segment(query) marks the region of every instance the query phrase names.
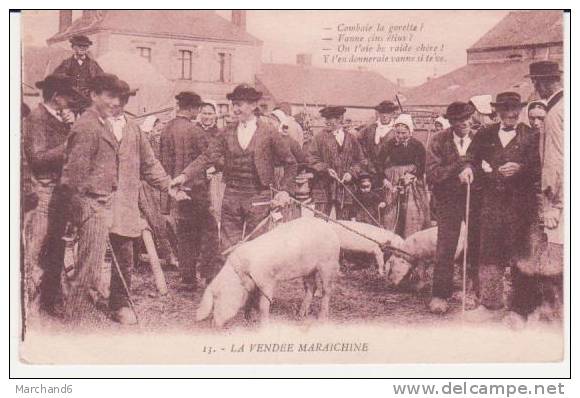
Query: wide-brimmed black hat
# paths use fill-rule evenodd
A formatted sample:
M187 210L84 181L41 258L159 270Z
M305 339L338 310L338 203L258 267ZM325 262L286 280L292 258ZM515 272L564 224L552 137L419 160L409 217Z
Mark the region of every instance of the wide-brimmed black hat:
M47 76L44 80L36 82L35 86L40 89L44 91L46 90L53 91L75 97L83 97L73 86L73 81L71 77L65 75L59 74L52 74Z
M121 95L123 88L120 80L116 75L108 73L104 73L95 76L88 81L88 87L90 91L107 91L115 95Z
M322 117L326 119L337 118L341 117L346 112L346 108L341 106L329 106L320 110L319 112Z
M93 44L93 43L87 36L81 35L75 35L69 40L71 44L71 45L84 46L88 47L89 46Z
M180 107L191 107L202 106L203 102L200 96L194 92L190 91L184 91L175 96L176 101L177 100Z
M549 77L559 76L563 73L559 68L558 63L551 61L538 61L540 62L530 63L529 68L530 73L524 77L534 78Z
M394 102L387 100L381 102L381 103L374 107L375 110L380 113L392 113L398 110L399 108Z
M244 83L239 85L234 88L233 92L227 94L226 98L231 101L244 101L255 102L259 100L262 96L262 92L258 91L253 87Z
M454 120L460 119L471 116L475 111L475 107L471 104L459 101L457 101L450 104L447 108L446 113L442 116L449 120L456 119Z
M491 102L491 106L498 108L498 107L513 106L517 106L521 107L525 106L528 102L522 102L520 94L513 92L504 92L497 94L495 102Z

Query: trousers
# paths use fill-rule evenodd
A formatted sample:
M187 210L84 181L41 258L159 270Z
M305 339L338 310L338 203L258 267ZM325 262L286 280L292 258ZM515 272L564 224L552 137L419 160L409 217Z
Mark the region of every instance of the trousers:
M271 200L271 192L268 190L261 190L247 191L232 189L226 186L222 205L221 218L221 236L220 249L225 250L236 244L242 240L244 231L246 235L252 232L261 221L269 215L270 207L268 204L252 205L261 202L267 202ZM253 236L254 238L267 231L266 225L261 231L257 231Z
M436 256L433 278L432 296L445 299L450 298L453 292L454 260L461 229L461 225L465 217L465 195L455 195L437 197L438 230ZM472 192L470 207L468 239L468 262L470 266L469 272L476 291L478 288L478 275L477 271L478 265L480 240L479 235L479 199L476 193Z
M59 299L61 291L60 286L60 278L62 269L64 252L64 243L62 239L65 227L65 219L62 206L62 196L56 184L36 181L33 184L33 190L38 198L38 205L27 215L24 230L25 249L24 258L24 277L27 314L32 315L42 309L50 311Z
M216 221L210 210L210 206L209 199L195 197L191 200L180 201L176 203L176 213L175 217L177 228L178 261L179 261L182 280L187 283L194 283L196 272L196 265L199 259L200 267L199 271L201 276L207 279L212 279L218 271L219 258L218 251L218 229Z

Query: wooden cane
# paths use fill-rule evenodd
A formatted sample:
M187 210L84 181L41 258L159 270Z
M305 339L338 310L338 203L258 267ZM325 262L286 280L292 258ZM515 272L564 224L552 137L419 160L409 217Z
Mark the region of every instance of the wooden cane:
M466 230L464 242L463 247L463 286L462 309L462 318L464 318L465 314L466 299L467 289L467 258L468 246L469 224L470 202L470 189L471 185L468 181L466 189L467 190L466 197L465 218Z
M166 282L163 271L161 267L154 241L150 230L145 228L142 232L142 238L145 245L146 250L149 257L149 261L154 278L155 284L159 294L163 296L167 294L168 290Z

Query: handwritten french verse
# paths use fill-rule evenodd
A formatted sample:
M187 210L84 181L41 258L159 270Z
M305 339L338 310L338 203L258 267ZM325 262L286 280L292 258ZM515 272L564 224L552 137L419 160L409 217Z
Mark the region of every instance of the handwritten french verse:
M414 23L408 22L401 24L392 24L372 23L339 24L333 27L324 28L322 56L324 64L374 64L378 63L405 64L413 63L422 64L442 63L446 62L444 55L445 43L435 43L425 40L424 23Z

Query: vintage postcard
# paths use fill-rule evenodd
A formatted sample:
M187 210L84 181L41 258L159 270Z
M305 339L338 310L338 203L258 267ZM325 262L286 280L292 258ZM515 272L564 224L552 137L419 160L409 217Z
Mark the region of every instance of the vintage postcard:
M12 286L19 293L12 306L19 333L18 357L26 365L188 364L192 365L315 364L386 364L561 363L567 356L569 290L566 150L569 142L565 12L542 10L383 10L25 10L21 12L20 269L11 264Z

